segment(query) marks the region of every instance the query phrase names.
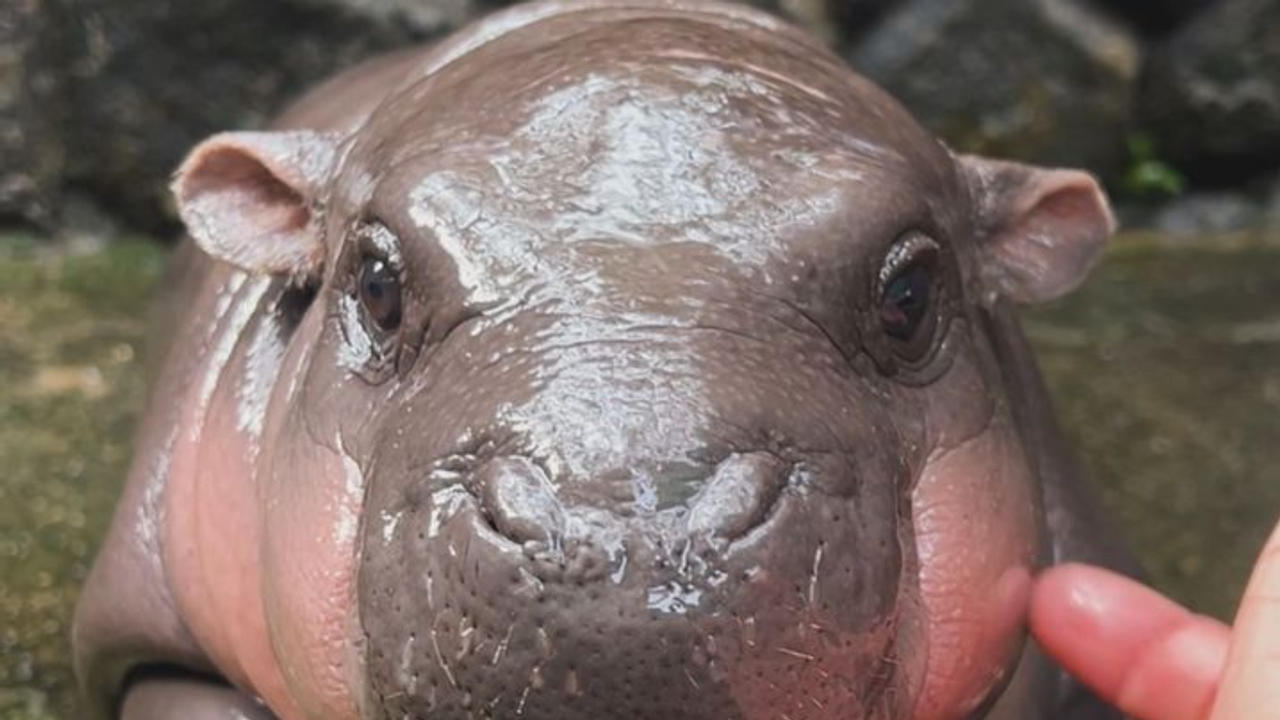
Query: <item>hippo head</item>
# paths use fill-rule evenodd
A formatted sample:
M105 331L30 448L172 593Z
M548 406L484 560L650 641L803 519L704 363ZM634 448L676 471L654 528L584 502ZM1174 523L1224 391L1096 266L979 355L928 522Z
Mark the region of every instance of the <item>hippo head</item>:
M197 244L211 256L287 285L288 340L266 403L256 479L263 532L256 554L270 673L245 670L244 681L286 716L338 718L930 718L970 714L999 689L1021 647L1022 604L1043 547L1039 492L997 359L991 314L1002 304L1052 299L1080 282L1112 230L1105 199L1090 176L952 154L887 96L806 37L755 11L718 5L613 4L519 8L436 50L349 131L287 130L217 135L196 148L174 183L180 207Z

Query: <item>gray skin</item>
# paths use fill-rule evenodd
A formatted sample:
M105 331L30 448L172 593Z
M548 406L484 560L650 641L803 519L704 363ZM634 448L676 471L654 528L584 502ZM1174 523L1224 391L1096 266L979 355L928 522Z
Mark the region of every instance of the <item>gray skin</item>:
M268 131L220 134L199 145L180 169L173 189L192 238L178 251L159 312L160 371L125 492L77 611L74 660L91 716L130 718L787 718L1110 717L1022 641L1030 574L1049 561L1127 562L1083 493L1012 307L1058 296L1080 283L1113 229L1105 199L1090 176L954 154L922 130L900 106L801 33L753 10L704 2L540 2L495 15L433 47L386 56L341 75L303 97Z

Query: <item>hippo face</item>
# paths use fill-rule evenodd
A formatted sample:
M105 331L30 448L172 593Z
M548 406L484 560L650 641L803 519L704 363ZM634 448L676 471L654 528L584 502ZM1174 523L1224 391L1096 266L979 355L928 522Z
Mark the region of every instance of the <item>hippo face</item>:
M286 342L263 394L253 477L260 534L219 539L262 575L257 591L212 602L175 588L181 604L215 608L187 618L217 664L288 717L766 718L957 717L976 710L1000 687L1019 651L1024 597L1043 545L1038 491L992 344L991 308L1053 297L1078 284L1111 230L1105 201L1089 176L954 155L923 131L896 103L797 32L746 9L706 5L602 4L521 8L435 50L348 131L291 130L217 135L192 152L174 187L197 245L259 282L289 285L275 307ZM235 611L261 632L234 648L213 629Z

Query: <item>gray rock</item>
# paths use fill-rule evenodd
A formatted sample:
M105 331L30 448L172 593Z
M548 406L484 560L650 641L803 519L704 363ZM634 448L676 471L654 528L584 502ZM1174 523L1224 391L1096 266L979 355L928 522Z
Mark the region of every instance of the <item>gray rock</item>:
M59 138L65 108L57 59L38 39L46 35L47 15L40 0L8 0L0 5L0 218L15 218L39 225L48 225L63 166L62 145Z
M1280 171L1273 174L1268 184L1268 190L1264 204L1263 215L1263 226L1268 229L1275 230L1280 230Z
M806 27L833 46L841 46L859 38L881 18L892 7L899 4L899 0L777 0L778 10Z
M1151 228L1167 235L1199 236L1256 229L1262 225L1264 212L1260 202L1243 192L1233 191L1201 191L1187 194L1168 203L1155 214L1150 223Z
M356 16L376 21L404 23L412 27L429 32L461 25L485 8L485 4L473 0L293 0L300 6L309 6L319 13L331 12L336 8Z
M218 130L261 125L291 96L307 85L378 50L401 45L440 30L429 12L409 16L355 0L304 3L274 0L44 0L52 6L60 5L75 21L62 24L62 50L68 57L70 116L65 136L66 181L95 195L112 212L147 230L173 219L167 211L167 178L184 153L200 138Z
M1236 183L1249 173L1280 165L1280 0L1222 0L1175 34L1151 56L1140 100L1140 113L1143 123L1156 139L1159 151L1195 180L1217 183Z
M1196 13L1213 4L1214 0L1094 0L1094 4L1114 13L1123 18L1145 35L1156 36L1165 34L1187 21Z
M906 104L924 124L960 149L1059 165L1085 166L1108 176L1118 171L1124 157L1124 134L1140 60L1140 48L1128 31L1088 6L1069 0L911 0L889 13L881 24L847 53L854 66L871 76Z

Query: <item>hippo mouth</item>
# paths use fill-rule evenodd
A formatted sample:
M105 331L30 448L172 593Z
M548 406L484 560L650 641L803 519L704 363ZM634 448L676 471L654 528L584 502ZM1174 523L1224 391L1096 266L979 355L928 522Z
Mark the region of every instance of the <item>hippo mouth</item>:
M860 562L849 549L866 543L850 536L851 498L831 498L815 490L812 468L766 451L730 453L712 464L683 502L655 508L639 502L601 507L610 496L555 482L542 464L527 455L459 453L438 459L404 495L405 506L366 534L359 580L361 621L367 639L368 704L384 716L466 717L473 713L566 720L579 717L699 718L905 716L908 693L901 677L897 601L900 557L895 547Z

